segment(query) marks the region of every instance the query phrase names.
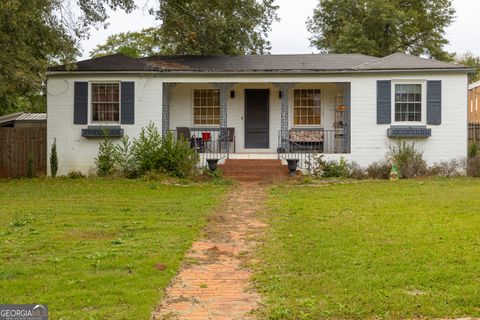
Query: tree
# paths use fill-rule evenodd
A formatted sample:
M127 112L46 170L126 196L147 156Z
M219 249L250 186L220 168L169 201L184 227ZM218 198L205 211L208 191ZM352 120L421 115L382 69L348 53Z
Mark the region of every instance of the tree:
M440 60L451 60L452 56L443 50L443 46L448 43L445 37L445 29L453 22L455 11L450 0L320 0L312 16L307 22L307 26L312 35L310 39L312 45L323 52L340 53L359 53L381 57L397 52L403 52L418 56L423 55Z
M88 36L88 27L97 26L105 22L108 17L106 12L106 8L120 8L130 12L134 7L134 0L30 0L1 0L0 6L0 114L8 110L15 109L20 98L29 99L40 94L48 65L55 62L72 62L78 54L77 47L79 40ZM78 11L79 15L74 14Z
M90 52L90 57L98 57L118 53L135 58L155 55L160 53L161 49L161 42L158 28L151 27L137 32L131 32L121 33L109 36L104 44L98 46Z
M477 81L480 80L480 57L476 56L472 53L471 52L467 52L467 53L459 55L456 56L455 61L456 63L464 65L472 68L476 70L475 74L470 74L469 77L469 82L472 83Z
M159 0L159 7L151 11L161 23L160 34L162 40L160 46L163 54L219 55L262 54L270 51L270 43L266 38L273 22L278 20L276 12L278 6L274 5L274 0L231 0L227 1L221 0Z

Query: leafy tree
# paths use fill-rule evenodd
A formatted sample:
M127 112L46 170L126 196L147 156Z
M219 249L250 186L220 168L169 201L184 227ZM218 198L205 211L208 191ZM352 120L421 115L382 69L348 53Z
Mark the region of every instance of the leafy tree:
M443 46L449 42L445 37L445 29L453 22L455 11L450 0L320 0L312 16L308 19L307 26L312 35L310 39L312 45L323 52L342 53L359 53L381 57L397 52L403 52L415 55L424 55L441 60L451 60L452 56L443 50Z
M231 0L227 1L221 0L159 0L159 6L151 11L161 23L160 33L162 40L161 45L161 51L166 54L218 55L260 54L268 52L271 47L266 37L271 28L272 22L278 20L276 12L278 6L274 5L274 0Z
M476 56L472 53L471 52L467 52L467 53L459 55L456 56L455 61L456 63L464 65L472 68L476 70L475 74L470 74L469 77L469 82L472 83L477 81L480 80L480 57Z
M88 28L93 25L97 26L105 22L108 17L106 12L107 8L119 8L129 11L135 7L134 0L1 0L0 8L0 114L9 109L14 109L20 97L29 98L40 94L48 65L54 62L72 62L78 53L77 47L79 40L88 36ZM80 12L77 16L74 12Z
M161 47L160 49L161 42L158 28L151 27L137 32L131 32L121 33L109 36L105 43L98 46L90 52L90 57L98 57L111 54L118 53L135 58L155 55L160 53Z

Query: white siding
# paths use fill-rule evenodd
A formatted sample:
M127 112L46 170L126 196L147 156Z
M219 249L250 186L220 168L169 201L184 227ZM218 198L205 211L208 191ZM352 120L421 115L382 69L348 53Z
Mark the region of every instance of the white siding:
M442 124L438 126L428 126L432 131L432 137L416 141L418 148L422 149L429 163L456 158L465 158L467 146L467 78L465 74L454 73L446 74L437 73L423 74L419 73L403 74L378 74L372 73L360 75L285 75L280 77L256 75L246 76L241 75L216 77L212 75L204 76L148 75L140 76L115 74L103 76L73 75L60 75L50 76L48 80L48 140L50 145L56 137L59 160L59 174L65 174L72 170L80 170L87 173L94 168L94 160L98 151L98 139L88 139L81 137L81 129L87 125L73 125L73 81L135 81L135 125L121 125L126 134L132 137L137 137L141 128L153 120L161 130L162 81L179 83L172 91L170 114L170 129L181 126L192 127L193 123L192 97L194 88L210 88L209 82L235 82L235 98L228 98L228 127L235 127L236 143L236 151L243 153L276 152L280 122L280 101L277 88L271 82L298 82L297 88L320 88L322 97L322 128L332 129L336 94L342 93L334 82L351 82L351 152L347 155L329 155L330 159L343 156L364 166L383 158L391 145L397 143L387 137L386 132L390 125L376 125L376 80L412 80L417 81L442 80ZM244 149L244 92L246 88L263 88L270 89L270 149ZM290 93L289 122L293 125L293 89Z

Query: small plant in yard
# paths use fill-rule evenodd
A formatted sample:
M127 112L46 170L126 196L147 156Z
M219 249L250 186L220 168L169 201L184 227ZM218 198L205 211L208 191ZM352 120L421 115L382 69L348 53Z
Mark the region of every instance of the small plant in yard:
M34 176L34 161L32 157L33 156L29 156L27 160L27 177L29 178L33 178Z
M146 127L141 129L140 136L136 139L133 140L133 154L140 174L144 174L150 171L160 168L159 161L160 163L162 138L155 125L151 121Z
M58 159L57 155L56 138L55 138L53 143L51 147L50 162L50 163L51 176L54 178L56 177L58 169Z
M171 133L168 133L162 140L160 164L161 168L166 172L174 176L181 178L189 177L194 174L198 160L198 156L197 155L188 142L182 139L175 139Z
M85 178L86 177L82 172L78 171L70 171L67 175L68 178L75 179Z
M479 152L478 145L475 143L471 143L468 148L468 156L469 158L473 158L477 156Z
M389 179L390 172L392 167L387 161L383 160L384 161L377 161L370 164L366 169L367 174L369 178L374 179Z
M136 177L136 165L131 143L128 136L124 136L121 140L120 144L115 146L115 164L119 169L122 176L129 178Z
M313 175L318 177L325 178L349 178L349 170L347 161L343 157L339 161L331 160L326 160L323 155L318 155L312 160Z
M140 174L144 174L152 171L159 172L163 172L170 175L181 178L185 178L194 174L198 156L190 146L188 142L182 139L177 139L170 133L162 137L153 123L151 123L145 128L143 128L138 139L134 139L133 146L133 154Z
M427 164L423 158L423 153L417 150L414 143L408 145L405 141L403 142L399 142L396 147L391 147L389 152L387 153L387 157L392 165L396 166L398 169L400 174L400 178L410 178L414 177L423 176L427 174L428 170Z
M451 177L462 176L465 172L465 160L452 159L448 161L442 161L435 164L429 168L429 175L434 176Z
M116 149L113 143L109 138L105 136L104 140L99 144L99 151L98 155L95 159L95 162L97 170L97 174L100 176L107 176L112 174L114 170L115 166L115 161L117 157Z

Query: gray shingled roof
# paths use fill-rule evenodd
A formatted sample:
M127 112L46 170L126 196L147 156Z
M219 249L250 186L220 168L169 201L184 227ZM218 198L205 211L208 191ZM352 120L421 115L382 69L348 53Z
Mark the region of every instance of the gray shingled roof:
M76 69L70 70L79 72L116 71L141 71L190 73L201 72L211 73L234 72L316 72L320 73L337 72L366 72L391 70L396 71L429 70L452 70L469 72L473 71L465 66L412 56L401 53L396 53L383 58L379 58L358 54L306 54L284 55L255 55L233 56L156 56L138 59L131 58L118 54L76 62ZM66 66L58 66L48 69L52 72L59 71L70 71Z

